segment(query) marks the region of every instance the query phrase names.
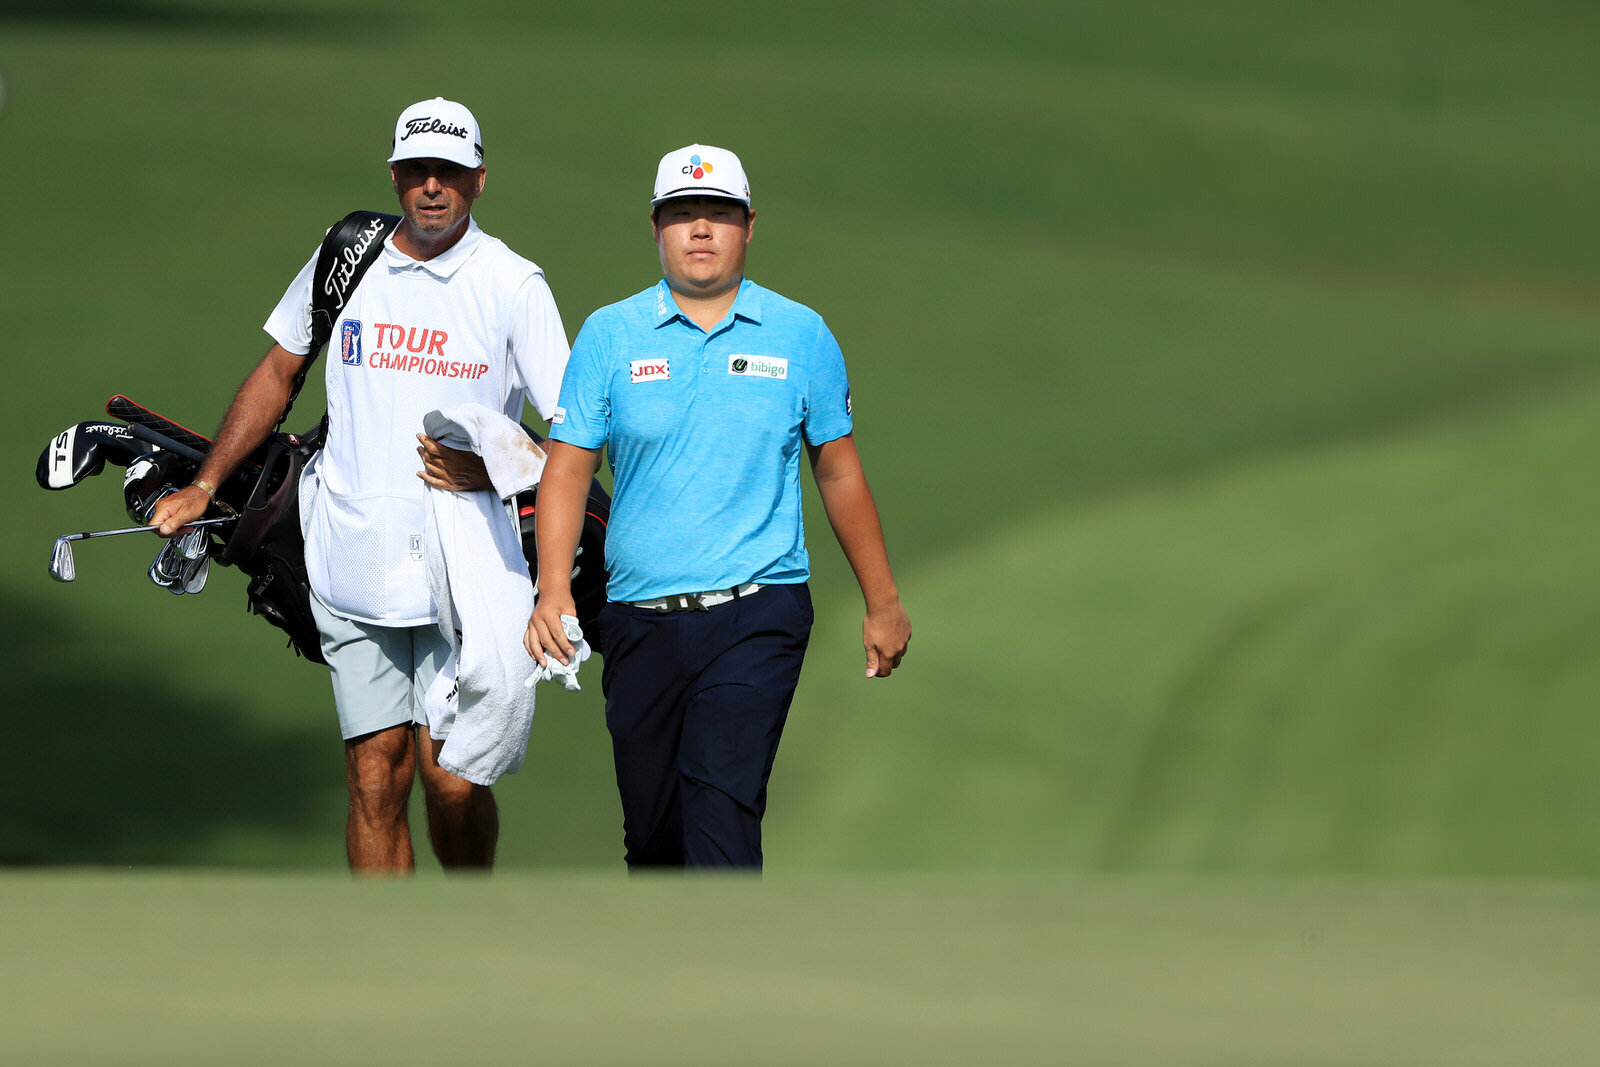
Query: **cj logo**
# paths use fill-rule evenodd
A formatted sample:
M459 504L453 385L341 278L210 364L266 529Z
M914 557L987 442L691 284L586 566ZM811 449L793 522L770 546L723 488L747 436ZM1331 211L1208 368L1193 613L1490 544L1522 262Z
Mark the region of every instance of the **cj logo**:
M711 163L704 160L697 154L691 156L689 165L682 167L682 173L688 174L697 180L702 179L714 169Z

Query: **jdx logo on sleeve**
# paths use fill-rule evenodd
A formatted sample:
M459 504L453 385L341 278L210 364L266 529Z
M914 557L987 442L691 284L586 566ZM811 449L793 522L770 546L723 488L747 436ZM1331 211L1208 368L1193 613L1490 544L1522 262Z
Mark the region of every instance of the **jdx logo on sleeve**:
M730 374L781 380L787 380L787 359L783 357L775 357L740 354L729 356L728 370Z
M630 383L636 383L670 379L669 361L665 359L649 359L630 361Z

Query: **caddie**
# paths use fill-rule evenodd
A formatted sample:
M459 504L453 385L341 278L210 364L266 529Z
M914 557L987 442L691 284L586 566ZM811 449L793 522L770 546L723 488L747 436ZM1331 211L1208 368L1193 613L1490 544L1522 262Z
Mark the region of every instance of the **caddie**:
M423 700L447 653L427 584L424 556L424 484L460 491L491 487L482 462L475 454L449 449L420 433L426 412L475 402L520 421L527 400L546 418L554 411L569 346L542 270L481 230L470 213L485 187L483 141L477 120L463 104L437 97L406 107L395 124L389 170L402 215L377 260L348 295L324 361L329 423L326 443L300 480L300 502L307 570L345 748L348 790L347 853L353 871L405 871L415 866L406 806L414 776L422 778L431 844L444 867L492 866L499 818L491 789L457 776L438 764L440 741L429 734ZM203 515L220 483L270 434L291 399L295 376L312 353L313 254L264 325L274 343L235 395L196 482L163 500L150 519L166 535Z
M531 656L568 663L576 649L561 620L575 613L567 579L583 518L583 500L604 448L615 478L606 556L610 579L597 637L629 867L760 868L768 781L813 624L802 514L800 463L803 453L812 466L828 518L860 585L867 609L862 631L868 678L886 678L900 663L912 631L888 561L878 512L854 441L849 386L840 347L817 313L743 276L754 224L749 187L741 161L730 150L695 144L664 155L657 169L650 222L664 277L653 287L592 314L578 335L556 409L537 517L540 595L525 638Z

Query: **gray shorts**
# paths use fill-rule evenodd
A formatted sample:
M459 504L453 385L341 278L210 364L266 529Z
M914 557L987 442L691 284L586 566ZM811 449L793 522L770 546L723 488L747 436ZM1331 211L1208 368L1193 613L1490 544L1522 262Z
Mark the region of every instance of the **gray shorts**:
M321 648L329 666L342 737L347 740L405 723L427 724L424 697L448 657L448 644L437 626L387 627L346 619L336 615L312 593L311 606L321 634Z

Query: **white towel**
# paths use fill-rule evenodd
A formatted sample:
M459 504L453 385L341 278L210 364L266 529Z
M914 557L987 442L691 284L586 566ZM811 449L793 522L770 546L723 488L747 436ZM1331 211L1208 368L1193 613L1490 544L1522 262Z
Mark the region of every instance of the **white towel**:
M428 583L438 611L438 624L452 651L424 703L432 736L443 741L438 763L447 770L476 784L491 785L503 774L517 772L525 756L534 708L534 692L520 683L536 664L521 643L534 602L532 581L523 555L518 524L501 499L537 484L545 456L517 423L501 413L475 403L427 413L422 429L429 436L456 448L469 448L483 458L495 491L452 492L428 486L425 492L425 543Z
M547 653L544 667L537 666L523 684L530 688L540 681L549 681L559 678L567 692L580 691L581 687L577 678L580 665L590 657L591 649L584 637L578 620L575 616L561 615L560 619L567 639L574 644L574 654L565 666L554 656Z

